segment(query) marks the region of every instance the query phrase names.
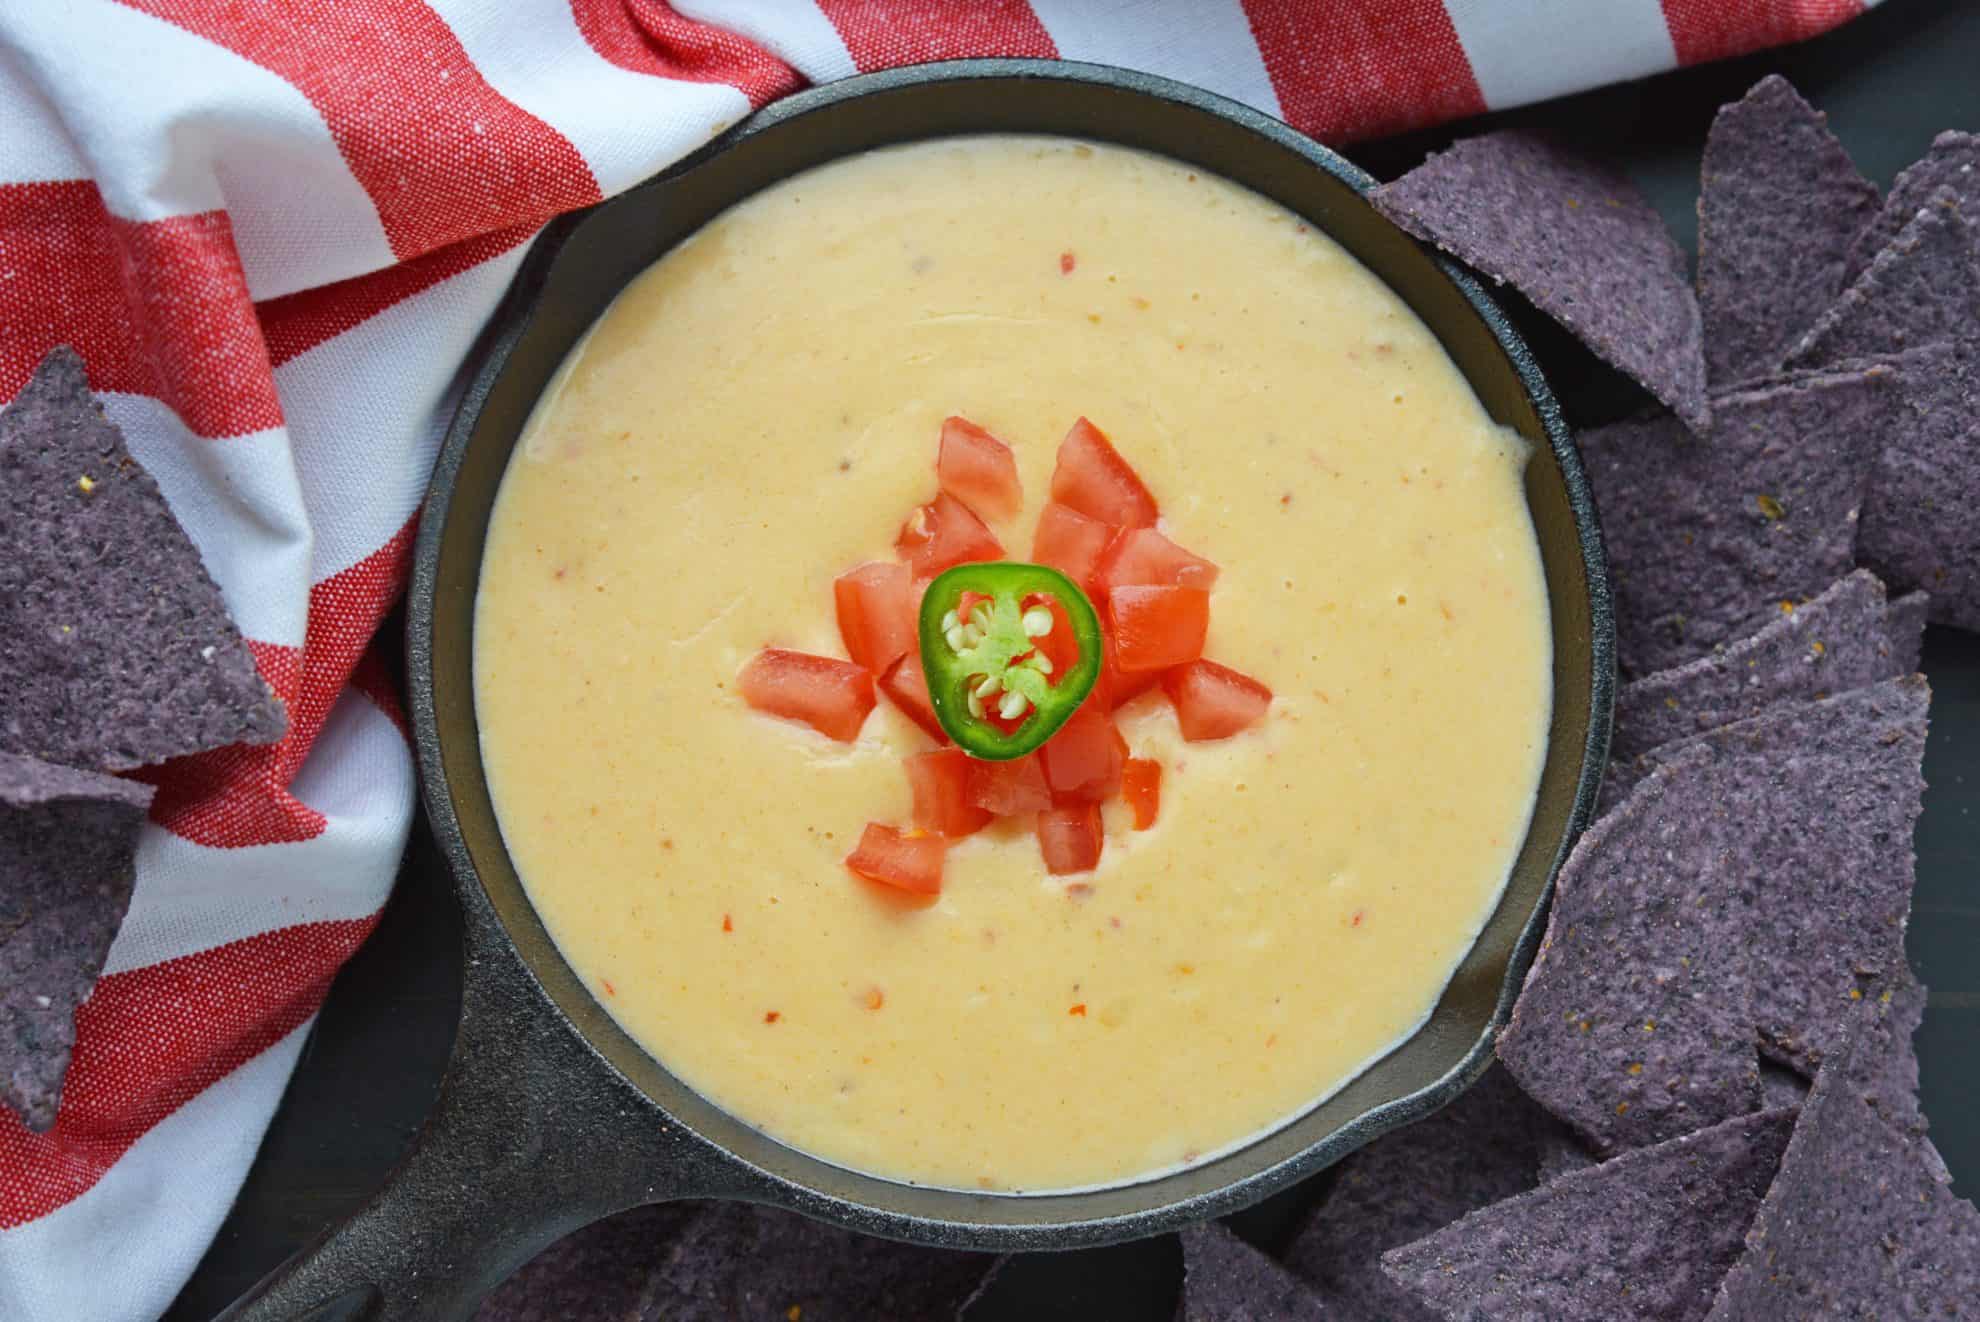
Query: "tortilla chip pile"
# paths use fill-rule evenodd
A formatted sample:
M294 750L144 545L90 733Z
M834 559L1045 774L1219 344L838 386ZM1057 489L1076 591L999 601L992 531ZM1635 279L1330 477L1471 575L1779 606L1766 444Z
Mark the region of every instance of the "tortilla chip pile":
M1817 114L1778 76L1719 113L1704 150L1697 290L1655 212L1626 181L1556 145L1516 132L1471 138L1372 195L1391 219L1529 298L1660 401L1650 412L1579 436L1615 575L1623 676L1604 805L1562 871L1545 940L1485 1078L1441 1112L1356 1152L1328 1175L1303 1230L1277 1258L1212 1225L1182 1234L1184 1322L1544 1318L1548 1319L1980 1318L1980 1211L1953 1194L1918 1104L1913 1039L1926 999L1905 958L1929 691L1917 669L1924 623L1980 624L1980 152L1976 138L1949 133L1880 200ZM987 1269L980 1259L877 1244L768 1211L702 1210L669 1247L648 1250L645 1282L613 1317L934 1317L959 1304ZM482 1311L489 1321L557 1315L527 1301L543 1279L525 1272ZM562 1275L561 1307L581 1309L588 1272ZM576 1236L609 1243L611 1222Z
M53 1125L74 1039L74 1012L93 986L130 902L138 831L153 790L111 774L239 742L270 743L285 732L285 709L264 681L191 540L91 395L82 361L68 348L56 348L0 417L0 691L0 1099L39 1132Z

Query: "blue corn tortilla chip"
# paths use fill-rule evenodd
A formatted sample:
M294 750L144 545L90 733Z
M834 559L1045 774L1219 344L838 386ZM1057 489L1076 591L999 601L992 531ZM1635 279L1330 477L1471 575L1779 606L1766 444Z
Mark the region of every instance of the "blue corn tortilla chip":
M1854 1025L1845 1045L1823 1067L1804 1105L1778 1172L1746 1235L1745 1252L1725 1277L1710 1316L1713 1322L1807 1322L1811 1319L1980 1318L1980 1211L1941 1182L1924 1139L1889 1123L1874 1107L1864 1105L1850 1085L1851 1051L1863 1047L1866 1034Z
M1913 827L1921 811L1929 689L1923 677L1908 675L1817 702L1789 705L1658 750L1657 761L1687 759L1696 785L1713 793L1698 807L1699 817L1727 818L1735 833L1734 847L1714 868L1720 890L1750 897L1752 925L1744 940L1760 1049L1771 1058L1811 1076L1838 1039L1853 1001L1879 992L1907 973L1903 945L1914 880Z
M1655 211L1632 184L1602 165L1532 133L1499 131L1467 139L1369 194L1372 205L1404 229L1520 293L1580 339L1594 354L1626 373L1687 422L1702 429L1709 421L1700 314L1680 251Z
M90 393L82 362L70 349L50 351L18 397L0 415L0 633L10 644L0 651L0 749L67 765L113 772L242 741L270 743L285 731L285 709L262 679L205 566L150 476L138 465Z
M1619 661L1627 678L1672 668L1761 627L1778 614L1780 602L1803 602L1852 570L1858 511L1881 438L1889 434L1903 408L1892 369L1881 367L1816 374L1716 397L1713 427L1700 436L1666 413L1585 431L1577 438L1597 503L1616 596Z
M1721 108L1708 133L1701 171L1698 289L1708 381L1716 388L1769 373L1843 289L1848 252L1877 213L1880 199L1818 113L1780 75L1768 75L1739 100Z
M1691 662L1623 685L1617 695L1610 767L1603 786L1604 803L1616 803L1648 768L1647 755L1659 747L1748 718L1782 704L1824 697L1915 671L1918 646L1916 621L1894 620L1883 586L1870 572L1858 570L1801 606L1782 613L1757 632Z
M1894 662L1897 674L1917 673L1920 668L1924 632L1930 608L1929 592L1915 591L1891 601L1887 614L1886 629L1892 640Z
M1698 1132L1621 1155L1597 1166L1566 1174L1529 1193L1489 1206L1425 1239L1384 1254L1384 1272L1445 1318L1544 1318L1696 1322L1709 1314L1719 1284L1742 1252L1744 1236L1779 1167L1798 1109L1784 1108L1737 1117Z
M1409 1322L1434 1317L1382 1274L1378 1259L1383 1250L1416 1240L1475 1209L1534 1187L1541 1137L1556 1132L1555 1122L1521 1091L1503 1069L1494 1068L1451 1104L1421 1121L1381 1137L1342 1161L1333 1183L1285 1254L1288 1267L1317 1290L1332 1316Z
M1617 808L1584 833L1559 875L1547 932L1496 1050L1524 1090L1604 1155L1663 1141L1758 1108L1759 1081L1745 943L1753 926L1752 898L1726 884L1727 861L1746 841L1745 824L1724 812L1726 788L1710 775L1712 750L1691 747L1652 771Z
M1939 134L1923 158L1899 174L1881 211L1854 241L1846 268L1847 279L1853 279L1870 265L1939 188L1951 188L1969 207L1980 208L1980 137L1965 132L1949 131Z
M1324 1307L1318 1295L1280 1264L1214 1222L1188 1227L1180 1235L1185 1275L1177 1322L1322 1322L1337 1315Z
M1817 367L1934 344L1954 342L1975 333L1971 320L1980 304L1980 255L1975 255L1974 235L1956 194L1944 188L1935 191L1892 241L1852 283L1790 351L1785 362L1791 367Z
M1800 1105L1806 1097L1808 1083L1798 1072L1770 1061L1763 1061L1761 1067L1761 1092L1763 1109Z
M681 1234L648 1282L635 1315L644 1322L729 1322L733 1319L801 1317L806 1322L952 1316L994 1264L992 1255L920 1247L856 1234L779 1210L744 1204L717 1204L707 1207Z
M1575 1137L1571 1130L1564 1126L1557 1126L1555 1130L1541 1139L1539 1145L1537 1174L1540 1183L1544 1184L1564 1174L1598 1164L1599 1158Z
M576 1318L610 1319L625 1322L634 1318L649 1277L664 1259L673 1236L699 1212L696 1203L668 1203L628 1210L574 1231L537 1255L488 1296L474 1316L476 1322L562 1322Z
M93 987L130 902L137 835L153 793L149 786L0 752L0 1099L38 1133L53 1126L75 1037L74 1012Z
M1874 467L1863 506L1857 546L1857 558L1885 578L1895 591L1915 589L1929 593L1928 613L1934 620L1971 631L1980 631L1980 519L1973 515L1980 502L1980 303L1974 307L1974 334L1954 345L1939 345L1904 355L1918 364L1899 368L1900 390L1905 408L1904 425L1887 440Z

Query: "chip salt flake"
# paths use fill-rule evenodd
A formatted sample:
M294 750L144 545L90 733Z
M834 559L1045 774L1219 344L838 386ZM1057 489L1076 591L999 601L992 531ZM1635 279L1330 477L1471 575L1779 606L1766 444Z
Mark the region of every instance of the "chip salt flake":
M1657 747L1747 718L1782 703L1810 700L1860 687L1915 670L1916 638L1911 636L1907 649L1893 637L1893 622L1883 586L1869 571L1857 570L1793 611L1778 613L1759 631L1688 663L1623 685L1617 695L1611 750L1613 763L1603 792L1618 799L1648 766L1637 760ZM1912 626L1898 621L1895 631L1904 634Z
M1921 811L1929 688L1921 676L1908 675L1817 702L1788 705L1659 750L1657 760L1688 760L1699 792L1713 792L1697 809L1701 819L1727 820L1736 832L1735 848L1715 867L1720 890L1750 898L1752 927L1745 939L1755 1025L1767 1056L1811 1075L1835 1044L1852 1004L1905 975L1904 937L1914 879L1913 827Z
M1180 1233L1185 1275L1178 1322L1321 1322L1339 1315L1323 1307L1320 1296L1281 1265L1218 1224L1208 1223L1188 1227Z
M474 1316L476 1322L566 1322L574 1318L633 1319L649 1278L666 1256L668 1243L697 1212L697 1204L665 1203L625 1211L574 1231L538 1254L489 1295Z
M1785 608L1814 596L1853 569L1858 510L1879 445L1898 423L1903 406L1893 369L1882 367L1812 374L1715 397L1713 426L1702 437L1666 413L1585 431L1577 439L1599 510L1616 600L1619 660L1627 677L1640 677L1671 668L1763 626Z
M1941 187L1953 190L1969 208L1980 209L1980 137L1965 132L1949 131L1938 134L1925 156L1899 174L1879 214L1854 241L1847 266L1847 278L1852 279L1864 270Z
M1825 1064L1804 1104L1778 1172L1747 1233L1745 1251L1720 1286L1711 1322L1807 1322L1811 1319L1980 1318L1980 1211L1941 1182L1942 1166L1924 1139L1889 1122L1851 1087L1851 1049L1863 1049L1867 1035L1854 1024L1844 1046Z
M1752 898L1726 883L1730 861L1746 844L1746 822L1726 805L1726 787L1712 774L1712 751L1691 748L1650 772L1618 807L1585 831L1559 875L1547 932L1497 1049L1499 1057L1526 1091L1603 1154L1654 1144L1756 1109L1760 1088L1746 947L1754 921Z
M1548 1318L1695 1322L1710 1313L1719 1283L1742 1252L1744 1236L1781 1162L1798 1110L1790 1107L1746 1115L1561 1176L1533 1191L1489 1206L1422 1240L1384 1254L1383 1270L1444 1318Z
M1793 345L1841 291L1850 246L1877 214L1880 199L1818 113L1780 75L1768 75L1740 100L1721 107L1707 137L1701 173L1698 288L1708 378L1715 387L1772 372Z
M1789 352L1786 362L1790 367L1817 367L1980 335L1972 322L1980 305L1980 254L1975 253L1975 234L1954 192L1939 188Z
M708 1207L681 1233L648 1284L635 1316L660 1322L728 1322L732 1319L801 1317L805 1322L863 1322L877 1318L938 1318L952 1316L994 1263L991 1255L921 1247L860 1235L780 1210L746 1204L720 1203Z
M75 1037L74 1012L93 987L130 902L138 830L153 793L149 787L113 777L58 766L14 754L0 753L0 1101L18 1112L31 1130L44 1131L53 1125Z
M1409 1322L1434 1316L1382 1275L1378 1260L1383 1250L1418 1239L1468 1212L1531 1188L1536 1180L1540 1138L1556 1131L1555 1122L1519 1090L1505 1070L1494 1068L1451 1104L1423 1120L1379 1138L1340 1162L1336 1179L1286 1253L1287 1266L1317 1289L1333 1316Z
M0 635L10 644L0 651L0 750L111 772L239 742L270 743L285 731L285 709L262 678L199 555L148 473L136 463L90 393L82 362L69 348L50 351L16 399L0 415Z
M1699 305L1686 277L1684 259L1656 212L1633 185L1612 171L1541 137L1521 131L1500 131L1466 139L1369 195L1372 204L1397 224L1520 293L1578 337L1592 352L1636 380L1688 423L1702 428L1709 420Z

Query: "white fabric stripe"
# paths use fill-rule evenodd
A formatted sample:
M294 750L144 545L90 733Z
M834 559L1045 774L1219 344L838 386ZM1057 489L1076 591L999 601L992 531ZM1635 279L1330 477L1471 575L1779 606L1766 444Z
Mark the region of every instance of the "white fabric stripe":
M438 443L451 414L450 385L466 353L528 250L527 243L418 293L275 369L305 503L316 531L311 580L317 583L373 554L406 523L420 503Z
M212 1239L251 1163L314 1019L190 1100L139 1138L91 1190L45 1217L0 1233L0 1317L10 1322L155 1322L181 1287L189 1269Z
M133 455L155 477L175 516L188 532L242 632L253 640L294 647L302 644L305 633L312 537L285 429L279 428L218 440L194 436L174 411L155 397L110 392L100 396L107 416L122 429Z
M321 117L302 94L282 78L180 27L105 0L0 5L0 45L12 45L75 139L113 214L136 221L227 208L252 298L264 299L391 265L393 256L374 206L350 171Z
M557 129L577 147L606 196L617 193L652 174L750 111L747 99L732 86L665 79L626 70L605 60L586 42L573 17L571 0L431 0L432 6L456 33L474 66L502 96Z
M128 915L109 952L106 975L192 954L297 923L366 918L383 907L410 827L414 782L411 754L396 725L365 696L349 688L340 697L291 788L296 797L328 818L325 832L310 841L228 849L203 847L148 823L143 830L137 865L137 886Z
M858 71L838 30L812 0L675 0L673 7L684 16L724 27L756 42L798 70L812 83L823 83L854 75Z
M1280 104L1240 0L1030 0L1031 6L1063 58L1112 64L1183 80L1279 117Z
M5 39L4 27L0 27L0 127L0 184L68 180L86 177L88 170L60 122L53 106L47 101Z
M1495 110L1534 102L1614 82L1650 75L1677 66L1675 49L1659 0L1445 0L1446 8L1488 108Z

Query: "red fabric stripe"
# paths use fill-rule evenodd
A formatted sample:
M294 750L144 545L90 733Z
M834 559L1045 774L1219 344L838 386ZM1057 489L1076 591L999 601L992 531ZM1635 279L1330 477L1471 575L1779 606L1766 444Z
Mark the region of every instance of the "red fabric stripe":
M375 925L376 917L285 928L183 958L104 977L77 1013L77 1044L67 1077L56 1125L47 1134L32 1135L9 1109L0 1109L0 1230L46 1215L87 1191L148 1130L197 1095L286 1036L318 1009L337 971Z
M1857 0L1661 0L1679 64L1686 65L1730 57L1761 49L1802 40L1832 29L1862 13L1865 6Z
M0 399L16 395L46 351L57 344L71 343L85 359L93 388L156 397L169 405L195 434L211 437L236 435L282 425L282 415L260 330L254 319L227 215L218 211L145 222L124 221L108 214L96 185L88 180L0 185L0 389Z
M863 72L915 63L973 57L1018 57L1057 58L1058 52L1045 28L1025 0L985 0L964 4L902 5L885 0L818 0L818 5L837 30L857 68Z
M726 29L684 17L661 0L570 0L576 24L588 44L605 60L632 72L694 82L727 84L740 90L755 108L806 85L802 75L762 47Z
M378 626L404 586L417 522L415 517L376 553L311 588L305 640L302 650L252 643L261 670L289 705L289 731L279 743L257 747L238 745L179 759L131 774L159 787L150 811L154 823L207 847L230 848L312 839L326 827L324 816L292 795L288 788Z
M298 292L255 305L274 365L278 366L354 327L398 303L446 279L486 262L528 241L541 227L533 221L480 235L372 273Z
M576 148L554 128L501 96L481 75L448 25L419 0L340 0L336 3L285 5L224 0L121 0L125 5L171 22L270 70L296 87L320 113L353 173L372 198L394 253L403 260L470 237L596 202L601 195L591 171Z
M1244 0L1244 7L1287 122L1321 141L1339 144L1484 112L1485 102L1442 0L1372 0L1368 3L1315 5L1294 0Z
M409 740L411 736L409 720L403 707L392 670L381 653L383 637L376 637L359 659L350 677L350 684L383 712Z

